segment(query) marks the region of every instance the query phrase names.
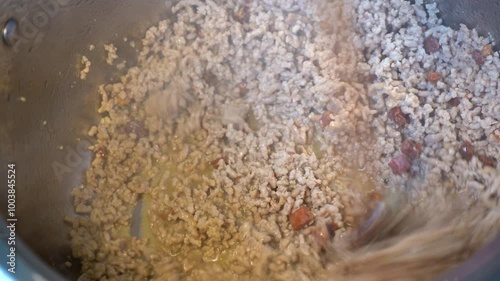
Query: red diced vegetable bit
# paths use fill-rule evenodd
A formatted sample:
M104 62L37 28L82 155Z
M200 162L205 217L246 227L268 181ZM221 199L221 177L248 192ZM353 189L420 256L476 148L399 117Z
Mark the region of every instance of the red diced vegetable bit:
M234 19L239 22L242 23L248 22L248 21L250 17L250 8L246 6L244 6L239 8L234 12L233 17Z
M369 199L373 202L378 202L382 201L384 197L383 196L381 193L374 191L369 194Z
M328 127L333 120L334 120L334 116L333 112L329 111L325 111L319 121L320 127L324 129L324 128Z
M411 166L411 160L408 156L404 154L400 154L392 159L389 164L389 165L391 169L394 174L402 174L410 170Z
M420 155L422 151L422 145L411 140L406 139L402 144L402 146L401 151L410 158L413 159L418 158Z
M479 161L483 163L483 165L493 167L494 169L495 165L496 167L497 161L494 157L483 155L479 155L478 157Z
M427 53L429 54L434 53L438 51L440 47L439 43L437 39L431 36L424 38L424 48L426 52Z
M435 84L439 81L440 81L442 77L441 76L438 72L432 71L431 71L427 73L427 80L433 84Z
M394 122L394 123L400 127L403 127L409 123L408 117L403 113L401 108L400 106L396 106L389 110L388 114L388 118Z
M472 55L473 60L475 61L477 65L481 66L482 65L486 62L486 58L482 53L480 50L473 50L471 55Z
M470 161L472 158L474 154L474 150L472 144L468 141L464 141L460 147L459 150L460 155L467 161Z
M101 158L105 158L107 155L107 150L104 148L99 148L98 150L97 148L96 154L100 156Z
M293 229L295 230L299 230L301 229L314 219L314 215L310 209L304 206L298 209L291 213L289 217L290 223Z
M451 99L448 102L448 104L452 107L457 107L460 103L460 98L456 97Z
M218 169L219 168L219 164L220 160L224 160L222 161L226 162L226 159L222 158L224 157L220 157L218 158L213 160L208 163L215 169Z

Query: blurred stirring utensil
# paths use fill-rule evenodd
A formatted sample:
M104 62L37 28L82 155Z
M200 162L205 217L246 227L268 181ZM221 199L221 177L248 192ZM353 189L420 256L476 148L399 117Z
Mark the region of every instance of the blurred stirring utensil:
M143 196L144 195L140 194L138 199L136 205L133 210L131 220L130 235L139 239L141 236L142 215L143 203Z

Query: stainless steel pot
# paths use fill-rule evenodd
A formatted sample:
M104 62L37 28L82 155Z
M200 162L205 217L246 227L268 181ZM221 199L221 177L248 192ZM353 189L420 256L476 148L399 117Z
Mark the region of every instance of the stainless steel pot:
M0 279L25 280L76 280L79 275L78 261L72 259L68 238L69 227L63 221L64 216L73 212L70 190L81 183L84 171L88 166L91 155L81 148L90 142L86 135L89 125L99 120L95 109L98 103L97 85L117 78L116 70L103 63L104 50L100 49L89 53L89 59L93 62L92 69L86 81L78 78L79 57L92 44L99 47L104 43L114 43L119 48L120 56L128 59L129 64L133 64L133 49L121 39L125 37L139 44L144 31L163 17L169 17L169 1L155 0L142 1L126 0L97 1L93 0L44 0L40 1L20 0L0 0L0 25L6 24L3 30L4 44L0 44L0 176L1 182L0 201L2 221L10 217L7 208L7 165L13 162L16 166L16 188L15 221L17 274L0 275ZM488 34L500 39L500 2L496 0L438 0L443 20L454 28L461 22L476 28L484 35ZM6 244L10 234L4 225L0 225L1 241L0 255L1 267L5 270L9 250ZM449 280L468 280L466 272L476 266L486 273L486 268L476 259L471 259L472 266L466 265L458 269ZM498 241L482 255L483 262L493 261L500 250ZM45 279L33 279L33 272L45 277ZM71 261L71 266L65 266L65 261Z

